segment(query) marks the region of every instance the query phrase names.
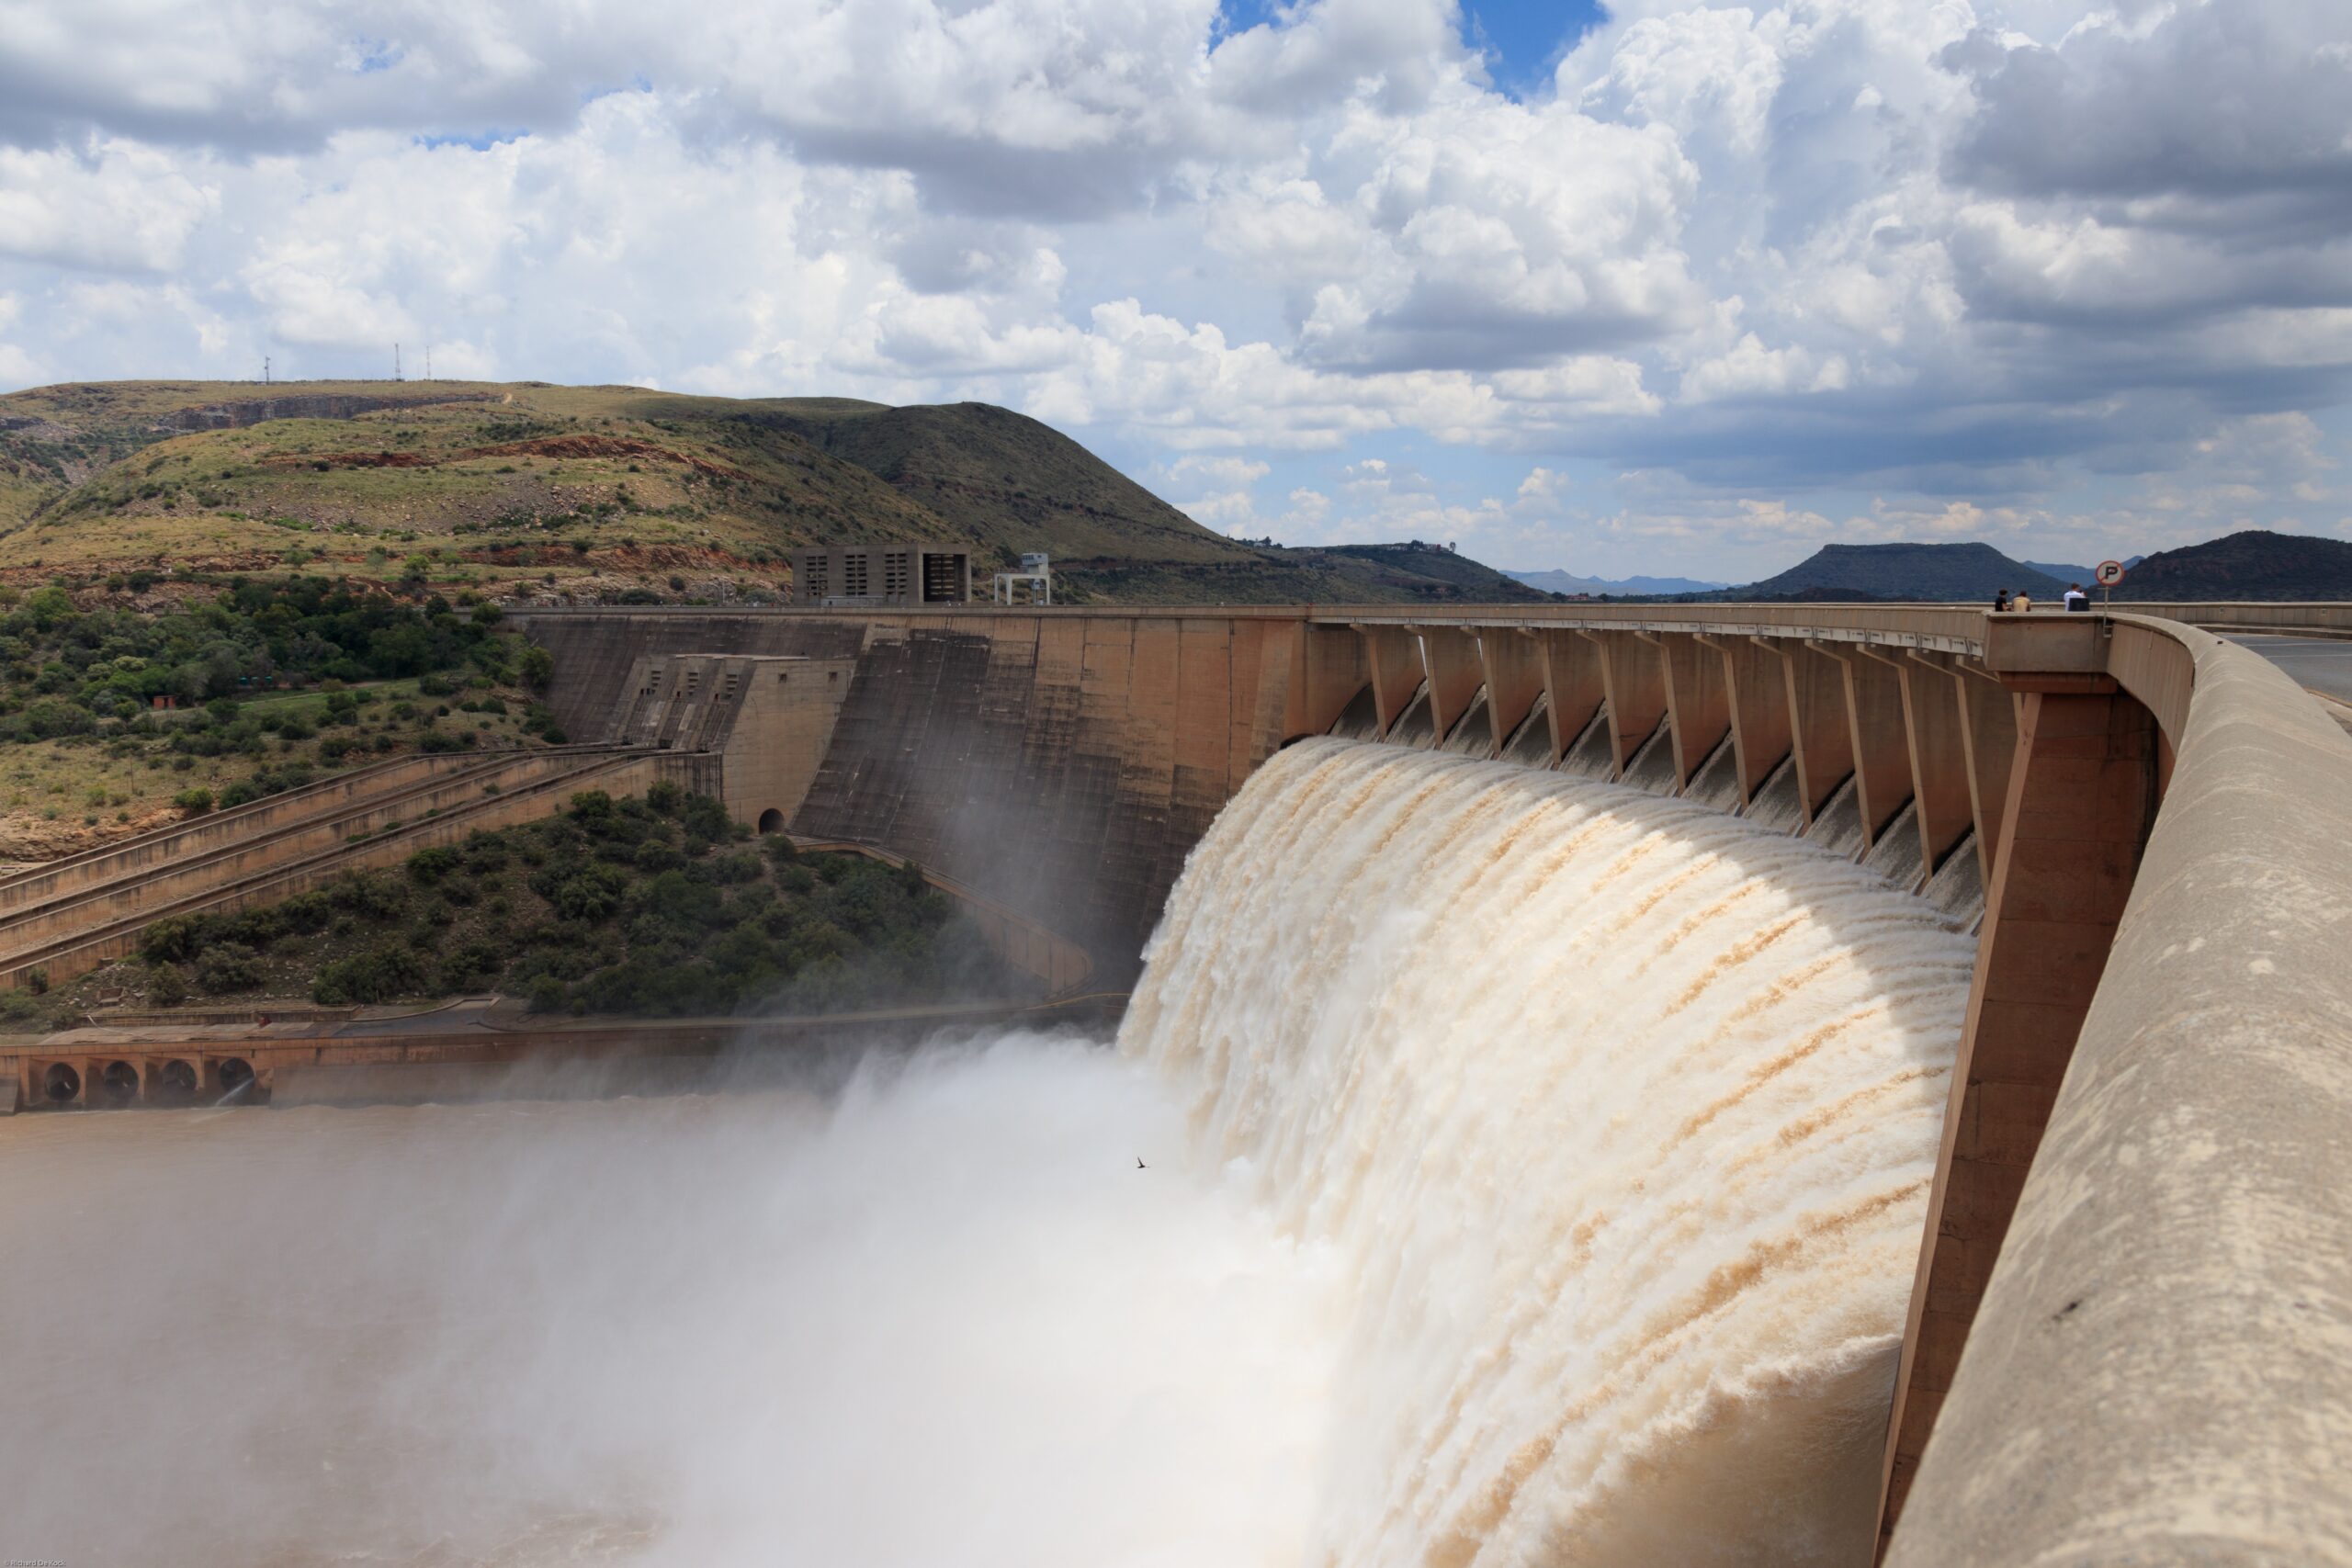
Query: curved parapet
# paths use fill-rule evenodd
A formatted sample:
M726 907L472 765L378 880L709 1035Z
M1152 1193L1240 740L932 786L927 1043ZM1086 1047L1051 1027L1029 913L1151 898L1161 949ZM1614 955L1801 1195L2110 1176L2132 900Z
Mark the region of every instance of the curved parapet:
M2164 737L2165 797L1997 1255L1985 1259L1982 1298L1893 1539L1890 1563L2352 1563L2352 1499L2341 1473L2352 1439L2352 1208L2343 1197L2352 1134L2352 741L2286 677L2256 657L2178 623L2123 615L2081 626L1999 628L1987 653L1995 667L2111 685L2144 705Z

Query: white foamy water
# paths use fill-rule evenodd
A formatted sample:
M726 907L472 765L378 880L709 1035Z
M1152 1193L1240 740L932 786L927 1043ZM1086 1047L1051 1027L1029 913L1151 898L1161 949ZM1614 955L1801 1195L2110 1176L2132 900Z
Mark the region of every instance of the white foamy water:
M1020 1037L868 1064L845 1092L526 1104L27 1116L0 1123L0 1314L11 1342L0 1364L0 1555L92 1568L659 1564L666 1568L1283 1565L1306 1552L1341 1301L1320 1249L1282 1235L1245 1191L1187 1170L1181 1121L1145 1071L1093 1043Z
M1158 932L1121 1040L1180 1095L1204 1154L1246 1162L1262 1199L1291 1234L1336 1247L1351 1302L1310 1562L1351 1564L1868 1563L1885 1415L1973 950L1922 902L1814 849L1697 807L1546 773L1388 748L1313 740L1282 752L1254 777L1195 852Z
M1867 1562L1878 1443L1971 948L1918 902L1814 851L1697 807L1491 763L1313 741L1275 757L1217 821L1175 893L1118 1049L1030 1035L866 1060L845 1087L599 1102L23 1116L0 1122L0 1558L277 1568L299 1564L1177 1568Z

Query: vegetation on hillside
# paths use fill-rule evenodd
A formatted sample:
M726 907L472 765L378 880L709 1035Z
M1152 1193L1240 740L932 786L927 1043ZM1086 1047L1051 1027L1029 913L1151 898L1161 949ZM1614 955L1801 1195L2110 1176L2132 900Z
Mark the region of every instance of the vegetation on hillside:
M235 913L165 919L148 928L137 960L91 977L94 989L135 989L156 1006L198 997L296 996L324 1005L377 1004L494 990L527 998L534 1011L640 1015L729 1014L751 1008L801 1014L956 998L1028 995L1035 984L1004 967L947 897L928 886L920 871L848 854L800 853L781 835L756 840L714 800L660 784L642 798L581 793L560 816L413 852L401 867L346 874L326 887Z
M500 628L495 605L405 601L372 589L311 577L209 583L140 570L72 592L53 582L28 593L0 585L0 741L16 742L0 754L0 858L37 859L308 783L318 773L409 750L442 751L563 739L527 692L548 676L548 655Z
M994 558L1013 562L1023 550L1044 550L1063 562L1255 564L1259 553L1201 525L1051 427L1004 409L983 403L906 407L794 400L763 405L731 417L739 423L792 432L882 479L940 517Z
M838 399L734 400L677 396L636 388L436 383L113 384L51 387L0 397L0 575L21 581L173 566L253 574L309 569L444 592L577 602L781 602L791 589L786 553L805 546L903 539L962 543L973 549L976 578L1041 548L1056 558L1057 597L1068 603L1508 600L1528 597L1499 574L1459 558L1432 577L1350 550L1295 550L1240 543L1204 527L1046 424L985 403L897 409Z
M2211 542L2151 555L2133 566L2112 597L2119 601L2330 601L2352 599L2352 542L2258 530L2245 530Z

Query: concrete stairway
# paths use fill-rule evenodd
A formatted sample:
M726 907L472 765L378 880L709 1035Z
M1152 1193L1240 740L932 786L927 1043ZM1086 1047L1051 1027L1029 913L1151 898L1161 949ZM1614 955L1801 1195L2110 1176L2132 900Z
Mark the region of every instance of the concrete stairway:
M399 760L33 870L0 884L0 987L17 986L36 967L58 983L135 950L140 934L157 919L199 912L221 912L277 900L321 885L347 870L392 863L421 848L456 841L477 829L502 827L551 814L582 789L637 794L655 781L657 765L648 752L600 747Z

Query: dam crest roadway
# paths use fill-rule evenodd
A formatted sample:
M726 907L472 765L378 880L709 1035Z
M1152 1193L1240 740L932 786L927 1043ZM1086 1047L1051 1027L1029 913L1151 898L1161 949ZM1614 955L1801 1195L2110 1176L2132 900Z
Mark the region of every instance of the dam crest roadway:
M2352 1118L2352 737L2281 670L2217 633L2265 637L2352 628L2346 605L2135 605L2130 613L2002 615L1939 605L1575 605L1411 610L1329 607L992 611L513 610L509 617L555 656L548 701L577 749L338 778L171 845L137 840L0 884L0 977L94 967L163 914L283 897L334 872L556 807L577 788L633 789L665 778L721 796L739 820L919 863L1059 999L1123 989L1189 851L1253 771L1289 742L1325 734L1546 768L1704 804L1867 864L1978 942L1885 1447L1882 1549L1890 1563L2352 1562L2352 1504L2337 1472L2352 1438L2352 1215L2339 1197ZM217 1042L190 1071L235 1061L265 1094L304 1068L468 1058L454 1031L424 1058L388 1036L356 1044L343 1026L288 1033L279 1058ZM20 1104L89 1098L138 1042L58 1037L0 1065ZM491 797L462 769L515 769ZM437 789L451 807L421 821L413 802Z

